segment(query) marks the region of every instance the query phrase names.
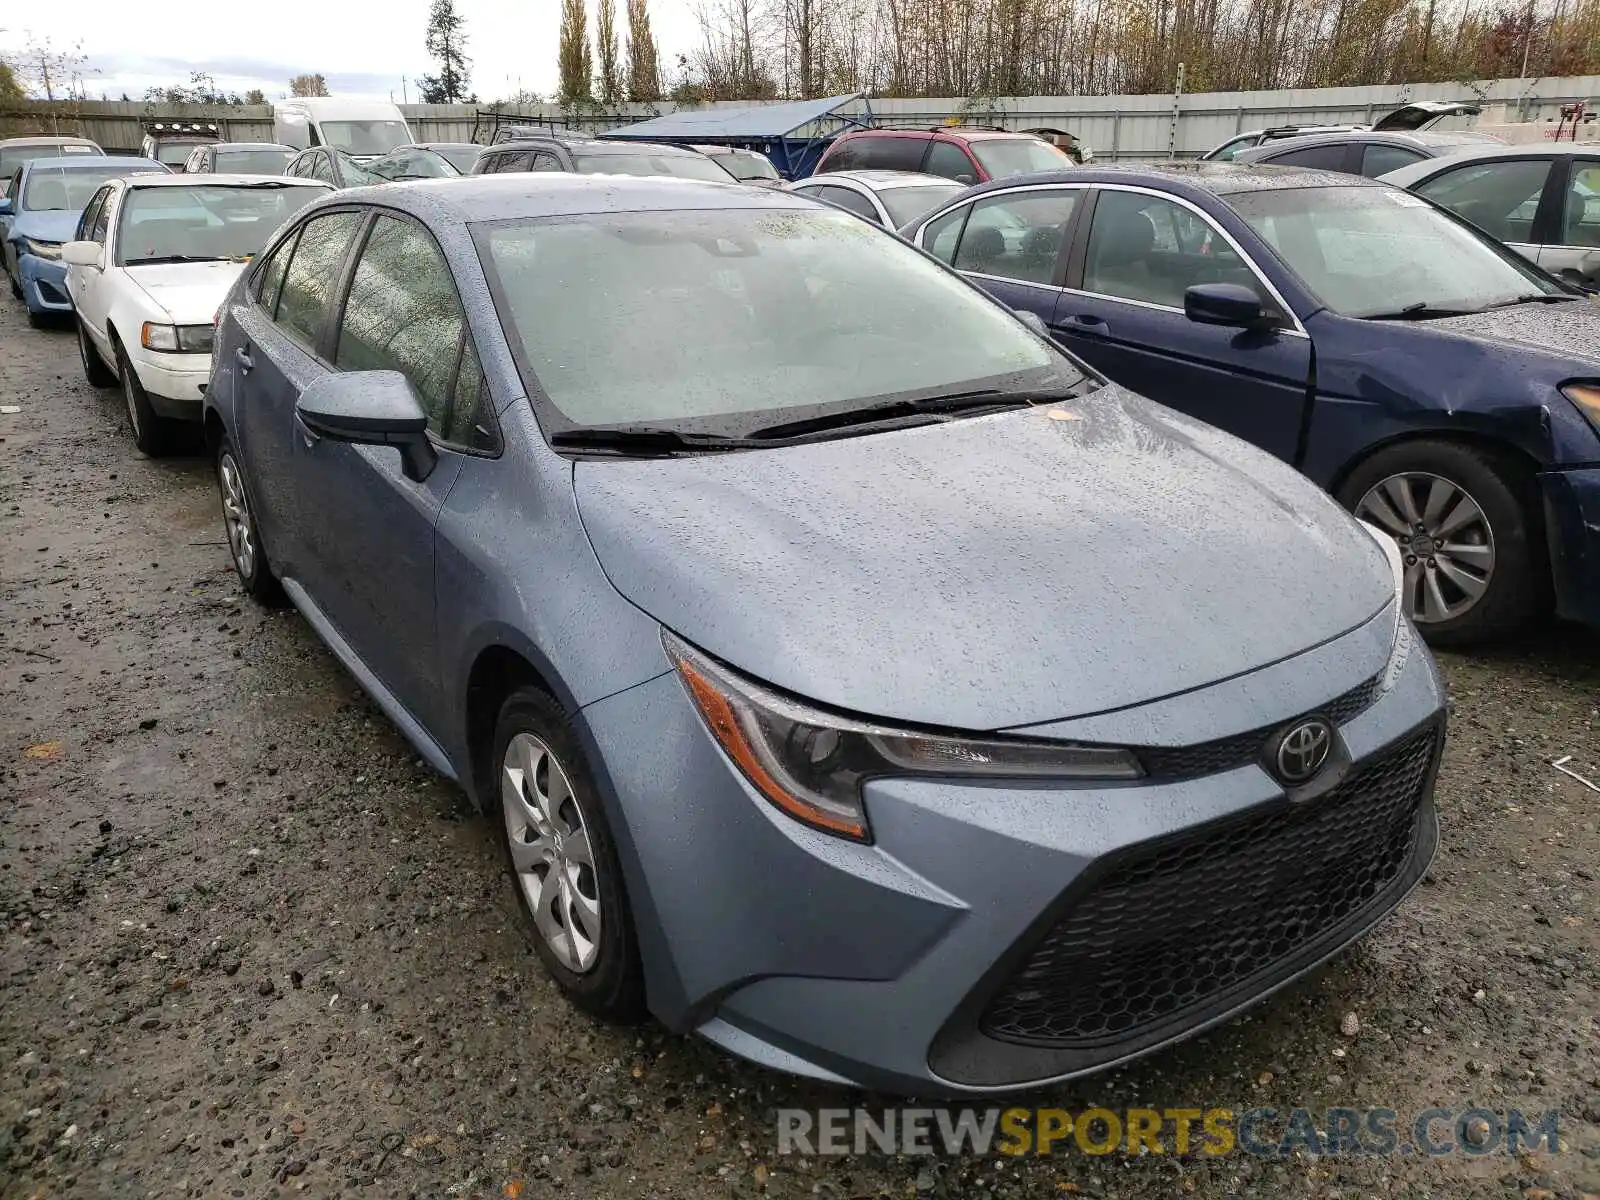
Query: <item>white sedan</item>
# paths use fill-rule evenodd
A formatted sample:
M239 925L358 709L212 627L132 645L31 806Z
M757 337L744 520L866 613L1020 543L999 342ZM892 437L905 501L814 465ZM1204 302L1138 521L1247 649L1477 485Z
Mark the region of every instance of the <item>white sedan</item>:
M201 420L203 394L210 375L214 315L236 278L277 227L305 205L333 188L318 181L242 175L135 176L110 180L94 194L82 214L74 240L63 246L67 289L75 309L80 353L86 377L96 387L122 386L137 448L152 457L172 449L185 424Z

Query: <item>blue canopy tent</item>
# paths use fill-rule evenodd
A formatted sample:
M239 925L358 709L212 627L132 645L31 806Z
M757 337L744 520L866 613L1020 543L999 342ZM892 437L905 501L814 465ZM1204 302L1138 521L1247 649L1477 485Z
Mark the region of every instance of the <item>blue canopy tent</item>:
M870 105L861 92L818 99L738 108L699 108L668 114L602 134L603 138L683 144L711 144L733 146L755 150L766 155L784 178L799 179L809 175L832 139L849 128L868 128L873 121ZM848 105L858 105L860 112L840 112Z

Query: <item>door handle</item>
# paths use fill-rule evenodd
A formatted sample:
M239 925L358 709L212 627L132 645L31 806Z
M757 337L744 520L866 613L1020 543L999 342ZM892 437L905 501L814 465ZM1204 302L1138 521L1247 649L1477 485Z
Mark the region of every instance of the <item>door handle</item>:
M237 347L234 353L235 360L241 373L248 374L254 367L253 359L247 350L243 347Z
M1084 313L1080 314L1075 314L1072 318L1073 323L1081 326L1094 327L1105 327L1107 323L1104 318L1091 314Z

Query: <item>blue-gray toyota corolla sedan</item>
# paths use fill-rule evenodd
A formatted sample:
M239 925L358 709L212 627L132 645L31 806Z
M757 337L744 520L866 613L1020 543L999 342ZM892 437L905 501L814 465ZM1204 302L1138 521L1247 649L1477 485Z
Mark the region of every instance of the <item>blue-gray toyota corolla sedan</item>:
M1444 732L1441 683L1398 605L1396 552L1289 466L1243 442L1105 382L932 258L851 216L779 191L687 181L522 175L378 186L309 206L260 255L223 306L205 415L234 563L246 590L266 602L285 594L426 758L493 814L537 955L572 1000L603 1017L654 1016L755 1061L825 1079L925 1095L1007 1090L1109 1066L1217 1023L1328 957L1387 915L1422 875L1437 843L1431 792Z

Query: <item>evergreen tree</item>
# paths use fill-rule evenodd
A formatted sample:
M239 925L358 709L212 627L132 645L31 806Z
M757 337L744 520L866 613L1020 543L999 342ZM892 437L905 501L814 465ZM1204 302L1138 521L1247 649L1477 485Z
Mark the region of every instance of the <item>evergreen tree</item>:
M419 85L423 103L460 103L468 99L468 86L471 62L465 53L467 38L464 28L464 19L457 11L453 0L433 0L428 21L425 42L426 51L439 65L438 74L420 77Z

